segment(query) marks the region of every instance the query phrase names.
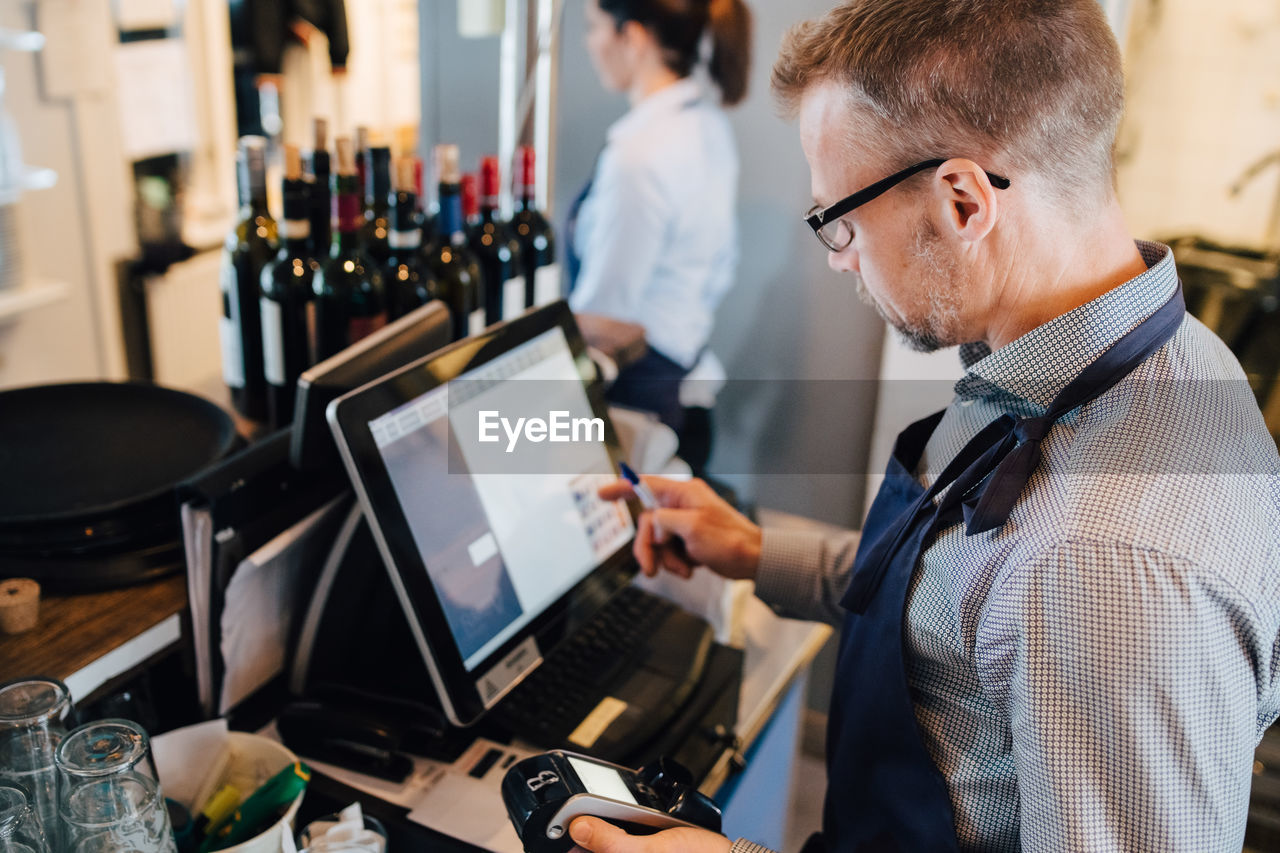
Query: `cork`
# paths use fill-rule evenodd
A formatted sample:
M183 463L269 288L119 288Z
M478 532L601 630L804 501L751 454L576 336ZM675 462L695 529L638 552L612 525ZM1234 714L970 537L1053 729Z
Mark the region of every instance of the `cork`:
M353 147L350 137L341 136L336 138L337 164L337 172L341 175L355 175L356 171Z
M0 632L7 634L21 633L35 628L38 621L40 587L34 580L19 578L0 581Z
M297 145L289 144L284 145L285 159L285 178L289 180L300 180L302 177L302 163L300 150Z
M459 147L455 144L440 144L435 147L435 159L437 179L441 184L459 184L461 177Z
M328 124L325 118L319 117L314 118L314 150L320 151L327 150Z
M397 192L416 192L416 163L413 157L400 157L395 161L396 188Z

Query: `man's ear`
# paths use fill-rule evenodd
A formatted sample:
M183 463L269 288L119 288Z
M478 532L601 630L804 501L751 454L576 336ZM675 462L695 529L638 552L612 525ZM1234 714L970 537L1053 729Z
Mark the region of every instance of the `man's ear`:
M946 161L936 169L934 180L935 192L941 203L944 220L962 240L976 242L986 237L994 227L1000 212L997 190L992 184L982 168L972 161L961 158L954 158Z

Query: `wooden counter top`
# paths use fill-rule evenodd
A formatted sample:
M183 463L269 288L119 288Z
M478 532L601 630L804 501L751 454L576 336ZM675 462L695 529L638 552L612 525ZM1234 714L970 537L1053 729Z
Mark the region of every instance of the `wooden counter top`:
M0 635L0 681L35 675L52 676L68 683L75 701L80 701L108 680L131 669L177 641L179 614L187 608L186 577L182 572L150 583L105 592L69 595L42 594L38 627L18 635ZM137 644L149 635L149 642Z

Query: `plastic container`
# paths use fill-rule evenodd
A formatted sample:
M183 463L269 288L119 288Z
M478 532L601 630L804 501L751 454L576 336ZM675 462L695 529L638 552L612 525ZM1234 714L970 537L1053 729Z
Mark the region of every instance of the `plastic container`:
M259 735L233 731L211 732L209 723L176 730L153 738L152 745L159 769L161 783L168 796L183 804L195 818L204 802L194 802L226 784L233 784L239 789L243 800L277 772L299 759L294 753L278 741ZM302 800L301 793L280 820L266 831L243 843L223 849L229 853L282 853L284 833L292 833L293 822ZM197 779L190 776L177 777L192 768L215 768L214 777Z

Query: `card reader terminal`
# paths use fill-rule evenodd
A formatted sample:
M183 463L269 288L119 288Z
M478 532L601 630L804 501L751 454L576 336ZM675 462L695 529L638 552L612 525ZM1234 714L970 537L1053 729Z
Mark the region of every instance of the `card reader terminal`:
M668 759L661 759L637 771L577 753L555 750L522 760L511 767L503 781L502 790L505 806L527 853L562 853L575 847L568 830L571 822L582 815L602 818L634 834L649 834L672 827L695 827L720 832L722 812L714 802L698 792L687 769Z

